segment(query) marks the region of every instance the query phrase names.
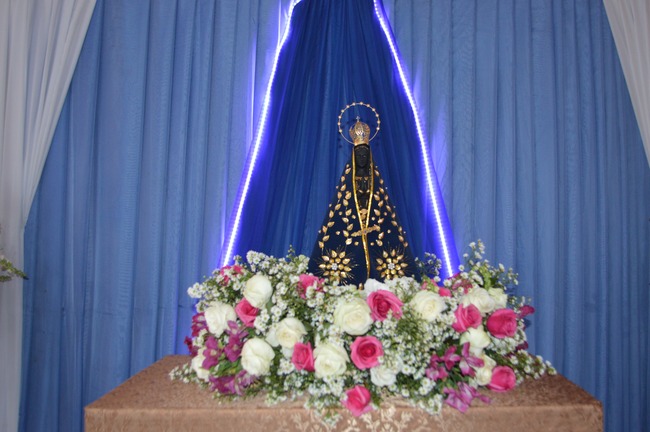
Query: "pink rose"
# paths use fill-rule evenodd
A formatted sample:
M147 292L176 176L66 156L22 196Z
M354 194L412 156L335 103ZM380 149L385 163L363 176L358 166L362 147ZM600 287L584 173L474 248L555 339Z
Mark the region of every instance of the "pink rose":
M235 306L235 311L237 315L246 327L254 327L254 322L257 316L259 309L252 306L246 298L244 298Z
M451 297L451 292L448 288L440 287L439 288L438 294L442 297Z
M379 365L378 359L384 354L381 342L375 336L362 336L356 338L351 347L351 358L354 364L361 370L368 369Z
M294 346L291 360L293 364L297 370L304 370L308 372L314 372L314 361L313 352L312 348L311 343L304 344L298 341Z
M372 410L371 401L371 395L370 391L361 385L357 385L346 392L347 398L342 403L342 405L349 409L353 416L358 417Z
M469 328L477 328L481 325L482 319L481 314L477 307L471 304L466 307L463 305L461 303L455 312L456 321L452 326L457 332L461 333L465 332Z
M490 390L498 392L506 392L510 390L515 387L516 381L515 373L510 367L506 366L498 366L493 369L491 381L487 386Z
M376 321L384 321L387 317L389 311L392 311L394 317L400 319L402 315L402 309L403 303L391 292L384 290L378 290L370 294L367 299L367 303L371 310L371 318Z
M498 309L493 314L488 317L486 325L489 332L496 337L501 339L506 337L510 337L514 336L517 330L517 317L514 311L507 309Z
M322 287L323 280L314 275L308 274L301 274L299 277L299 282L297 287L299 295L302 299L306 299L306 292L307 288L315 284L316 284L316 291L321 291Z

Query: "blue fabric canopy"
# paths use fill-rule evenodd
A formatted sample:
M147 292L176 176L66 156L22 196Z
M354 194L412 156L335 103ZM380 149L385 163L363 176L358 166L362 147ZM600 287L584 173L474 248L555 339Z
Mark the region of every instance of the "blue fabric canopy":
M240 224L236 227L234 252L243 256L249 250L257 250L277 256L283 256L291 245L300 253L309 255L345 161L349 161L353 147L338 135L337 121L340 111L350 103L361 101L374 106L381 116L381 130L371 145L373 157L386 182L387 188L415 255L431 252L444 259L441 239L444 235L434 222L433 205L428 184L439 187L433 172L433 182L427 182L427 173L417 131L415 114L406 94L387 38L382 29L372 1L318 0L305 0L296 4L288 37L278 59L277 69L270 94L268 117L263 119L258 131L260 146L252 148L248 163L252 170L250 184L242 181L240 196L243 201ZM342 126L346 133L352 119L359 114L372 128L376 117L366 107L353 107L345 113ZM446 254L451 257L446 274L456 271L457 256L453 239L447 247L453 249ZM444 204L438 204L444 228L449 226ZM236 203L231 221L236 221L239 215ZM221 257L224 264L230 257Z

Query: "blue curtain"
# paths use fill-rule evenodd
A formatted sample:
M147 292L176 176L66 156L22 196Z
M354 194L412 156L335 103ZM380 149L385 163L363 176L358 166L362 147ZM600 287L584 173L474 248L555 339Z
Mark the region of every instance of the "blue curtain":
M370 143L373 158L386 183L389 196L403 225L414 254L421 257L427 250L444 259L440 239L444 236L436 228L432 202L426 189L427 179L416 128L414 113L407 99L386 37L376 16L373 1L350 2L345 0L316 1L303 0L293 11L291 33L281 52L272 88L267 121L263 128L258 162L252 174L249 191L244 204L235 252L243 256L249 250L257 250L277 256L284 256L291 244L298 253L310 255L336 185L346 162L350 161L352 146L339 135L336 122L340 111L352 102L362 101L375 107L380 113L381 129L375 140ZM369 109L355 107L344 114L341 127L346 135L357 114L371 126L371 133L375 132L376 118ZM457 267L455 244L451 241L451 267ZM439 213L446 228L448 223L444 206L441 202ZM443 271L448 277L456 271ZM434 172L433 184L438 187Z
M459 251L478 237L485 241L491 261L513 266L520 274L519 294L531 297L537 311L528 330L532 351L552 361L561 372L603 402L607 431L650 430L650 400L647 389L650 382L650 335L647 311L650 307L650 172L603 3L589 0L555 1L522 0L406 2L386 0L386 6L425 118L438 173Z
M81 430L82 408L158 358L173 352L183 352L182 339L188 333L191 305L184 288L212 270L220 250L259 113L267 76L288 2L119 2L114 0L98 3L62 114L26 230L25 328L21 430ZM529 330L532 351L548 358L565 375L603 401L607 430L647 430L650 399L647 394L650 336L646 311L650 310L650 173L603 6L596 1L384 1L413 85L459 250L478 237L486 242L490 259L515 267L520 273L519 294L532 297L537 310ZM338 111L347 99L322 106L317 98L304 106L291 123L297 129L310 122L309 145L328 158L311 181L327 195L309 211L318 225L342 164L349 156L348 145L336 140L328 110ZM337 48L338 63L363 79L364 75L341 50L359 49L342 27L322 50ZM392 155L384 154L380 166L387 181L406 185L418 174L418 160L407 170L392 168ZM282 254L290 242L308 249L315 232L305 224L277 242ZM388 152L399 141L386 128L373 152ZM369 100L362 81L351 96ZM322 87L335 89L338 77L330 77ZM367 2L347 2L349 8L367 8ZM328 8L327 2L310 1L310 7ZM411 152L396 155L399 164Z
M185 351L183 341L191 322L192 306L185 289L215 268L223 237L224 225L235 194L260 105L266 84L266 71L279 37L280 16L286 15L287 4L263 1L229 2L140 2L108 0L98 1L54 138L26 230L26 266L31 277L25 286L25 327L21 430L82 430L82 408L162 356Z

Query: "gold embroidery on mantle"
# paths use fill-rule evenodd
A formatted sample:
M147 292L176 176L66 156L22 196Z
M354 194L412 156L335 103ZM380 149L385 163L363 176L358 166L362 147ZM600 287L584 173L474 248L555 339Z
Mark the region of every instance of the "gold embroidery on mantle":
M405 259L405 254L394 249L388 251L384 250L381 257L376 258L377 269L383 279L387 280L405 276L405 271L408 265Z
M380 231L380 227L378 225L374 225L374 226L368 228L364 228L351 234L352 237L365 236L370 233L374 231ZM383 233L379 236L383 237Z
M321 258L321 261L318 266L323 276L329 279L343 282L351 276L351 271L355 264L352 258L347 256L345 250L332 250L328 252L323 251L324 253Z

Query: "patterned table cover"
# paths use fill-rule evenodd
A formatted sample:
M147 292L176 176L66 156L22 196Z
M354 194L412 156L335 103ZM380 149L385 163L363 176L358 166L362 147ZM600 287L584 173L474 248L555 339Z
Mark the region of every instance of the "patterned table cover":
M528 380L509 393L486 392L493 399L489 406L477 400L465 415L449 407L445 407L441 415L432 416L400 399L392 399L384 402L380 409L356 418L342 408L342 418L333 430L324 424L314 412L303 408L304 401L296 400L268 407L261 396L246 400L231 402L223 402L213 399L211 394L195 385L170 380L168 374L176 366L190 361L188 356L167 356L140 372L101 398L85 407L85 428L86 432L107 431L223 431L243 432L260 430L267 431L461 431L603 431L602 404L585 391L562 376L546 376L539 380Z

